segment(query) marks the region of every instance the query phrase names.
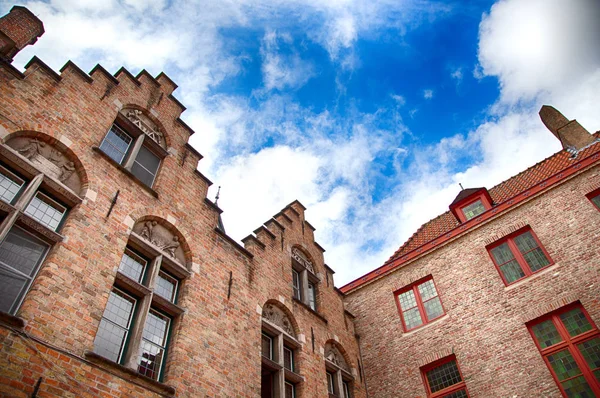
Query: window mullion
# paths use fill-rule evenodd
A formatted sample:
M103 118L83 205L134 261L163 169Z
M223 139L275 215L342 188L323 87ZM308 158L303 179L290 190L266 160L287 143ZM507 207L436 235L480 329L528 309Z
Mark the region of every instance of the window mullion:
M23 211L27 206L35 194L38 190L43 180L44 174L37 174L27 185L27 186L15 204L15 206L19 211Z
M418 290L418 285L413 286L413 290L419 311L421 313L422 323L423 324L427 323L429 320L425 311L424 305L420 294Z
M301 301L307 305L309 305L309 301L308 282L308 272L305 267L300 274L301 287Z
M507 242L515 258L519 264L521 268L525 274L525 277L530 276L532 273L527 262L520 251L515 242L513 238L509 238Z
M143 144L145 138L145 134L140 134L135 140L135 141L130 151L129 155L123 165L124 168L131 171L131 169L139 151Z
M132 321L132 326L130 330L130 334L127 351L124 355L124 362L125 366L136 371L138 366L141 342L142 342L143 333L147 318L151 306L152 298L152 293L151 293L138 300L139 305Z

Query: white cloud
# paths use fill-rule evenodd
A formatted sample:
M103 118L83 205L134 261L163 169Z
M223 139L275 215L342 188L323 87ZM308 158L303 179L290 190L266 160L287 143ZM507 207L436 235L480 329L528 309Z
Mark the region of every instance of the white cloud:
M426 99L432 99L434 95L434 91L431 89L427 89L423 90L423 97Z
M463 77L462 67L461 69L460 67L453 70L452 71L450 75L452 79L456 80L458 82L462 81Z

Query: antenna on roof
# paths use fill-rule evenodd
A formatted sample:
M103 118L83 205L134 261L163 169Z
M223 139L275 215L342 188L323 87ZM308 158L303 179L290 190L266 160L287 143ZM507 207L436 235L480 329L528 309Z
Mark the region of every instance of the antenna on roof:
M461 183L459 183L459 185L461 189L461 190L465 190L464 189Z
M218 191L215 198L215 205L218 204L218 200L220 196L220 192L221 186L219 186L218 189Z

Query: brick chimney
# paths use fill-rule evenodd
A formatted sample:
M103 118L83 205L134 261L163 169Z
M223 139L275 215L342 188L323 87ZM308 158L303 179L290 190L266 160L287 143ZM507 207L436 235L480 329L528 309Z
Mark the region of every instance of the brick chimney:
M14 6L8 14L0 17L0 59L10 62L19 51L30 44L34 44L37 40L45 31L42 21L26 8L21 6Z
M575 120L570 121L561 113L552 106L545 105L541 107L539 113L540 117L545 126L559 139L564 149L570 149L579 150L593 143L595 140L593 136Z

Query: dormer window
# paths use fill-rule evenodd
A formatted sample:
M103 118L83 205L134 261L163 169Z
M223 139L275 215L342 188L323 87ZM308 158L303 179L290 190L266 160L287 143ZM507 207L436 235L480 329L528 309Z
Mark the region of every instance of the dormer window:
M491 209L493 201L486 188L471 188L467 189L463 189L457 196L450 206L450 210L461 223L468 221L482 214L489 209Z
M292 248L292 294L293 298L307 306L313 311L317 311L317 292L319 280L315 273L313 262L308 259L306 255L297 248Z

